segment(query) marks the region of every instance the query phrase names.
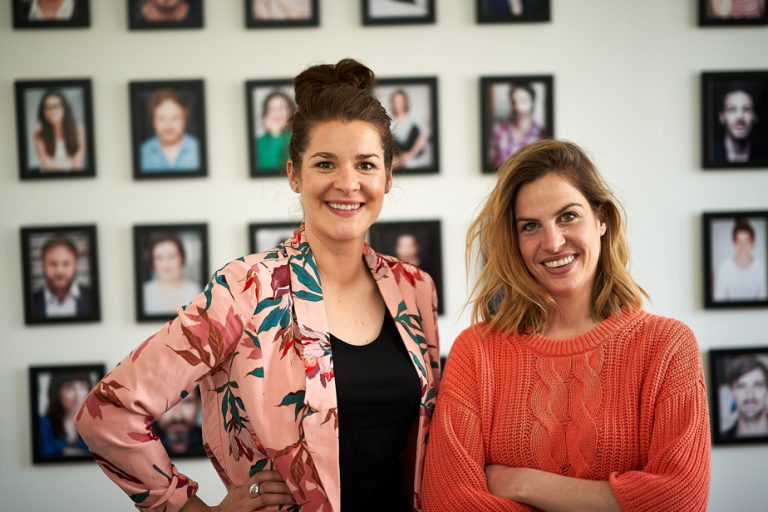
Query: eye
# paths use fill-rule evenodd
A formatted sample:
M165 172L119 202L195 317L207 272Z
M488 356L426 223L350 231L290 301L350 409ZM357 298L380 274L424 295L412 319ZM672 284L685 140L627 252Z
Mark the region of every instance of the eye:
M363 161L358 164L358 168L362 170L374 170L377 168L375 164L371 162L367 161Z
M571 222L575 221L578 217L576 213L569 211L568 212L564 212L561 216L561 220L565 222Z
M314 164L315 167L322 169L332 169L333 167L333 163L329 161L319 161Z
M520 231L524 233L529 232L533 232L538 226L536 222L527 222L520 224Z

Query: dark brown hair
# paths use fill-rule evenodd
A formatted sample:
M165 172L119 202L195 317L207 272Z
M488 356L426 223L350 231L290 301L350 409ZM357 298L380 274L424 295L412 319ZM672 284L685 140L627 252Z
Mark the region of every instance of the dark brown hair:
M728 366L726 374L726 381L730 386L734 386L737 381L744 375L758 368L763 373L765 381L768 381L768 367L759 360L756 356L746 355L742 355L735 358Z
M46 100L50 97L54 97L58 98L64 111L62 122L63 137L67 154L71 157L79 150L80 143L78 135L77 125L73 115L71 105L63 94L58 89L48 89L44 93L40 101L38 108L37 116L40 127L40 135L47 155L53 156L55 152L55 131L54 126L45 118L45 106Z
M78 259L78 250L73 242L63 234L56 234L47 240L43 245L41 249L41 260L45 259L47 253L55 247L63 247L71 251L75 258Z
M390 130L390 119L385 109L372 93L375 82L375 75L368 67L352 59L342 59L336 65L328 64L311 66L295 77L294 84L297 109L291 120L292 134L290 145L290 156L295 168L299 168L309 140L310 131L316 124L331 120L352 121L358 120L369 123L375 127L380 134L383 147L385 167L390 170L395 148L394 140Z
M172 233L159 233L151 240L148 253L149 257L150 268L154 271L154 251L157 246L162 243L169 242L173 243L176 247L179 253L182 265L186 264L186 254L182 242L176 234Z
M47 413L51 422L52 431L55 437L62 437L66 435L63 424L65 418L68 412L64 408L59 394L62 388L67 384L74 381L81 381L86 383L89 390L93 387L90 376L87 372L68 373L61 373L53 372L49 381L47 397L48 397L48 404Z
M752 241L754 242L755 238L755 234L754 230L749 221L747 217L738 217L735 222L735 224L732 233L732 241L735 242L739 232L745 232L749 234Z

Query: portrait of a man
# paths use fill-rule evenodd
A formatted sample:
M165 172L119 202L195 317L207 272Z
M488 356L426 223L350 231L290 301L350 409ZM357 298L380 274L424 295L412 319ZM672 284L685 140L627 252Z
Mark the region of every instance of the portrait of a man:
M192 28L201 28L203 25L202 0L128 0L129 20L129 29L157 29Z
M198 386L193 391L189 393L178 403L170 409L153 424L153 429L160 439L165 449L171 457L200 457L205 456L202 435L202 405Z
M734 83L721 96L718 113L718 121L723 129L723 138L714 145L714 159L719 162L747 162L753 159L765 159L765 142L756 139L755 134L759 118L756 110L754 94L744 84Z
M714 439L716 443L768 442L768 349L756 347L755 348L714 350L710 350L710 365L712 370L715 420Z

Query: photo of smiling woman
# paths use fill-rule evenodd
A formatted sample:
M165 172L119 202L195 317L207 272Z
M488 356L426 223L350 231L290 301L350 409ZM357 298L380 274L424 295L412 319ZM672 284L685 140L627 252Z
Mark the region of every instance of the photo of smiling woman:
M177 469L148 425L199 386L203 407L203 435L205 451L227 488L226 497L214 508L221 512L270 509L333 511L342 510L399 511L420 510L422 464L440 373L435 288L431 278L411 265L375 252L365 242L367 231L378 217L392 182L394 143L386 110L373 95L374 73L355 60L345 59L336 64L311 66L294 79L297 109L291 123L290 159L286 166L288 182L303 208L303 224L285 241L261 252L234 259L215 272L203 291L174 318L127 356L88 396L77 426L99 465L141 508L186 512L213 510L196 495L197 484ZM420 278L408 280L405 271Z
M473 318L477 323L461 333L452 346L433 419L424 474L423 501L426 511L467 510L505 511L616 510L633 511L706 510L710 473L710 436L707 400L699 347L691 330L679 321L645 312L642 307L643 290L628 272L629 251L620 206L586 153L573 143L549 139L526 146L501 165L497 182L466 236L468 261L475 255L483 262L473 294Z

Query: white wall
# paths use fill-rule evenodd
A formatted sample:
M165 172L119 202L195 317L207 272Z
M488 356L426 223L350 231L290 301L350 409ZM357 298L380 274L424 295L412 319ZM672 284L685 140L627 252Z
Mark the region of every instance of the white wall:
M553 0L551 24L479 26L474 23L474 2L440 1L435 26L361 27L358 0L322 0L320 29L244 30L242 0L207 1L204 30L128 32L124 0L93 0L90 30L12 31L8 1L0 9L0 139L0 265L6 277L0 287L0 402L4 413L0 419L0 492L3 510L131 510L130 501L92 464L31 466L27 370L29 365L104 361L110 367L159 325L134 323L131 226L138 223L204 221L209 224L211 268L215 268L247 251L246 224L253 221L278 221L299 216L298 204L283 179L248 179L244 87L245 79L291 77L309 64L353 56L366 62L381 76L435 75L439 79L441 174L401 178L387 200L382 219L440 218L443 222L446 313L440 322L444 351L469 320L462 308L466 290L462 240L476 206L493 185L493 177L480 175L479 76L509 74L555 74L556 134L587 147L627 208L635 276L654 298L649 310L682 319L694 329L704 352L713 347L768 345L768 310L704 311L702 306L700 213L705 210L768 209L768 170L702 172L700 165L699 73L703 70L767 68L768 28L697 28L695 1ZM97 177L86 181L18 182L13 81L17 79L92 77L94 89ZM96 223L98 228L103 320L96 324L24 327L21 294L19 226L50 224ZM207 179L140 182L132 181L127 83L136 79L205 78L210 171ZM718 447L713 450L711 509L763 510L768 499L765 472L768 447ZM206 461L181 461L180 467L201 483L201 495L212 502L223 497L223 487Z

